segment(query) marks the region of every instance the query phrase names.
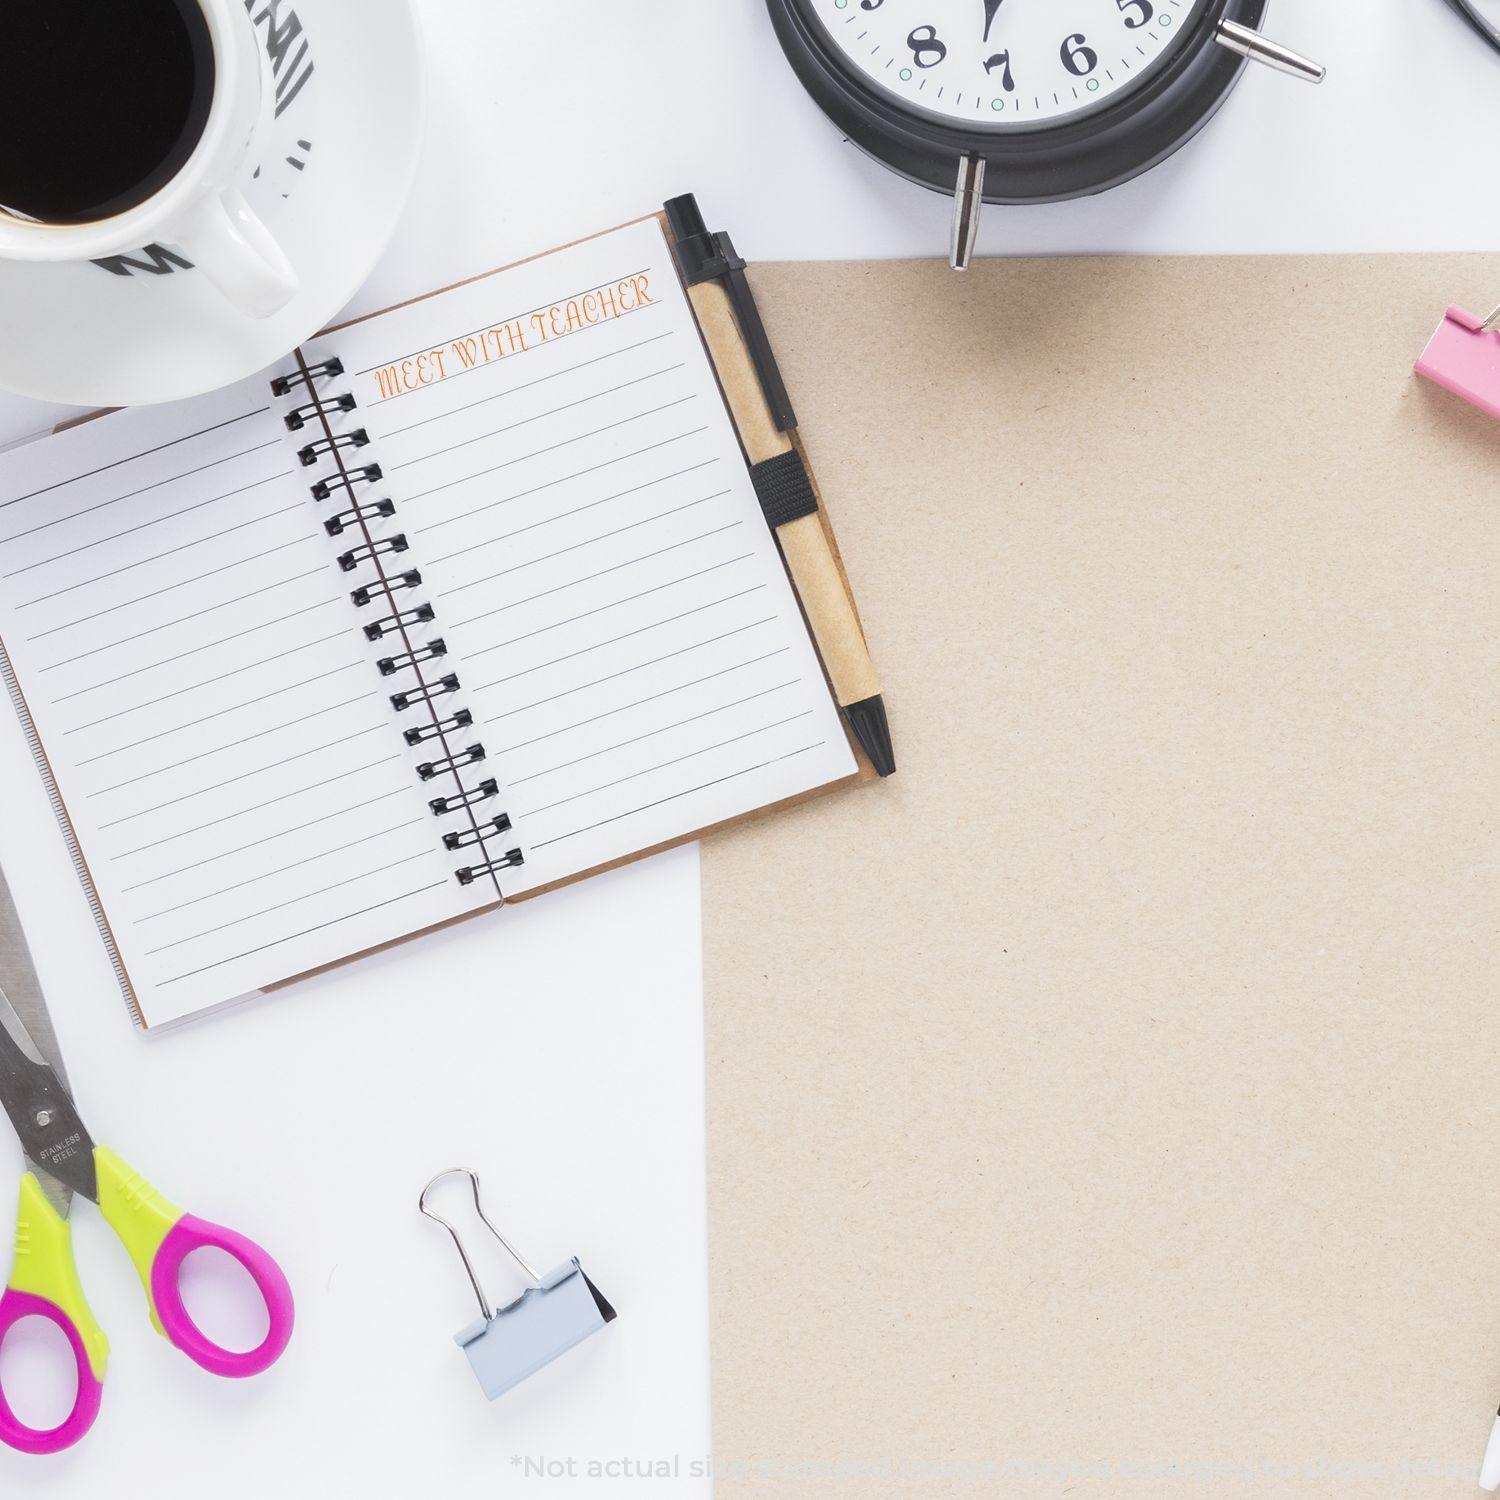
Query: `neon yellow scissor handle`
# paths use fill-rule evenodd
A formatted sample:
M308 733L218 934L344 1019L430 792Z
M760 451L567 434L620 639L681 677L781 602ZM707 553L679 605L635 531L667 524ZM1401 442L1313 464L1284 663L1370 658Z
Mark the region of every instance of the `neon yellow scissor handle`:
M208 1372L233 1379L257 1374L274 1364L287 1347L294 1321L292 1295L283 1273L268 1253L240 1234L184 1213L106 1147L94 1148L100 1210L128 1252L140 1276L154 1327L170 1342ZM0 1389L0 1442L28 1454L51 1454L72 1446L88 1432L99 1414L109 1341L88 1307L74 1260L70 1225L49 1202L34 1173L22 1176L13 1272L0 1303L0 1345L11 1327L26 1318L41 1317L59 1326L73 1348L79 1389L72 1413L59 1427L48 1430L31 1429L17 1418ZM179 1277L184 1259L205 1247L222 1250L241 1262L266 1302L269 1329L260 1347L243 1353L220 1347L199 1330L183 1305Z
M21 1180L14 1263L8 1287L0 1301L0 1344L12 1326L29 1317L42 1317L59 1327L72 1346L77 1368L77 1395L72 1413L58 1427L48 1430L32 1429L17 1419L0 1389L0 1441L24 1453L51 1454L72 1446L88 1432L98 1415L109 1348L107 1337L89 1308L75 1264L70 1224L49 1203L36 1177L28 1171Z

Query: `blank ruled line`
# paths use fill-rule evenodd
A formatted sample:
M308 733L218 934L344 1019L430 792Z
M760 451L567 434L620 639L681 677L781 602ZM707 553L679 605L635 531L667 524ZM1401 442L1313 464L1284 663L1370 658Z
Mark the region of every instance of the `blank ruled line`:
M187 944L268 915L292 905L296 905L416 861L432 857L432 849L425 849L403 859L356 874L336 883L260 910L237 916L230 921L147 951L145 956L149 957Z
M644 733L523 777L509 779L506 786L510 791L531 781L545 777L663 734L671 732L715 715L728 712L745 704L784 690L800 683L801 679L796 678L680 720L651 730Z
M496 535L476 544L430 559L430 565L435 566L461 556L471 556L534 530L586 512L597 507L658 486L718 462L718 458L711 458L664 476L656 478L568 511L558 512L510 532ZM482 508L488 509L538 491L532 490ZM450 523L446 521L412 533L419 536ZM710 500L730 493L726 490L704 498ZM476 512L469 512L465 516L451 519L465 519Z
M198 719L181 724L76 762L77 766L81 768L201 726L248 707L284 696L301 688L364 665L360 660L344 664L293 684L284 685L272 691L242 702L219 709Z
M765 588L765 584L758 584L749 588L656 622L637 628L601 642L527 668L497 680L497 684L512 682L537 672L545 671L652 631L659 629L756 593ZM500 645L486 650L502 649ZM485 653L472 653L473 657Z
M682 439L678 438L655 444L502 498L416 530L414 534L423 536L449 525L464 521L513 502L558 488L575 480L638 457ZM641 484L606 498L606 500L622 498L721 461L717 455L669 475L653 478ZM542 525L576 512L545 517L534 525ZM470 549L477 551L501 538L488 540ZM578 509L585 510L605 501L599 501ZM511 535L534 528L526 527Z
M224 679L222 673L213 678L178 689L155 699L133 704L128 708L117 711L66 731L66 735L81 733L117 719L202 690L220 685ZM284 651L237 668L236 677L322 644L348 637L348 630L341 630L323 637L310 640ZM114 685L112 681L67 696L73 698L88 692L97 691L100 686ZM139 671L153 670L159 663ZM54 704L60 703L68 700L59 698Z
M323 600L288 614L176 654L147 664L133 670L53 699L54 706L100 690L231 642L342 601L334 600ZM258 660L237 670L248 671L347 634L346 630L304 642L284 652ZM148 704L137 704L121 713L131 712L138 708L161 703L164 699L153 700ZM193 688L181 689L182 693L193 691L207 684L198 684ZM165 697L178 696L171 693Z
M135 925L157 920L265 880L272 879L309 864L344 853L354 848L426 822L425 818L416 818L392 826L333 849L322 851L275 870L266 872L231 885L196 897L139 919Z
M289 828L217 854L178 869L122 889L128 894L174 878L289 836L379 803L399 795L410 795L410 788L404 785L388 792L318 818L298 823Z
M749 559L754 554L743 554L651 588L509 639L477 650L465 650L466 663L489 653L541 636L591 617L626 605Z
M368 701L379 695L367 692L335 705L331 705L301 717L186 758L180 761L159 767L134 778L87 794L90 799L112 793L151 778L255 741L325 714L335 712L360 702Z
M783 647L776 650L706 675L625 705L603 712L502 749L497 754L507 756L531 746L632 710L733 673L772 659L777 656L787 654L789 647ZM800 676L794 682L801 682Z
M425 455L406 460L391 467L405 470L436 457L459 451L480 442L512 432L588 403L596 401L683 368L684 364L680 364L625 382L618 386L586 396L504 426L490 429L472 437ZM690 396L667 405L674 406L694 398ZM657 411L669 408L660 406Z
M437 531L438 526L450 526L457 520L468 520L468 516L477 516L500 505L508 505L514 499L519 499L526 495L533 495L588 474L595 474L602 469L611 468L618 463L626 463L631 459L637 459L645 453L653 453L658 449L666 449L674 443L682 443L708 430L708 428L694 428L689 432L681 432L674 438L664 438L658 443L649 443L644 447L592 465L573 474L565 474L560 478L553 478L530 489L524 489L517 495L508 495L484 505L475 505L474 510L464 510L462 516L451 516L446 520L439 520L426 527L424 531ZM451 482L407 498L408 505L417 499L426 499L430 495L438 495L458 484L466 484L487 474L496 474L500 469L508 467L507 463L496 463L495 468L485 469L466 478L457 478Z
M224 788L294 763L309 756L344 745L377 731L388 731L389 723L383 721L355 733L299 752L283 760L258 766L252 770L139 811L99 825L100 831L108 830L206 795L210 795Z
M58 481L53 484L0 503L0 511L23 501L52 491L83 479L88 478L139 459L262 414L270 409L268 405L185 436L112 462L90 471Z
M490 583L516 572L548 562L577 551L626 534L649 524L681 514L729 493L724 491L718 494L697 499L583 540L548 554L544 554L490 574L450 588L445 591L445 599L451 597L468 589Z
M176 619L151 626L144 630L116 641L105 644L41 668L40 672L44 673L60 669L105 652L172 628L253 598L295 582L300 582L312 577L323 574L327 571L325 566L320 566L264 586L239 596L235 596ZM28 640L39 640L65 629L71 628L71 624L52 628ZM275 621L269 621L251 628L251 630L265 628L294 616L289 615ZM316 607L320 607L324 604L336 602L332 600L323 600ZM99 617L90 615L89 619ZM295 611L294 615L304 611ZM72 623L84 623L80 621Z
M130 600L119 602L93 613L51 628L28 638L28 644L59 632L152 600L169 593L294 547L317 542L321 539L309 534L213 569L188 579L183 579Z
M487 611L454 624L452 629L459 629L480 621L609 575L627 568L681 549L739 527L744 522L734 521L706 532L579 578ZM459 590L449 590L450 594Z
M2 576L9 579L107 544L232 498L275 481L291 477L293 470L282 470L226 493L85 544L62 553L53 555L7 573ZM16 537L0 545L8 545Z
M216 533L184 543L160 553L133 562L18 604L17 609L30 608L170 557L264 523L280 516L304 510L302 501L281 507L268 513L234 525Z
M827 741L820 741L786 754L671 795L592 824L532 845L533 849L538 850L656 808L666 804L770 767L823 747Z
M640 663L626 669L516 708L489 717L494 720L510 717L634 673L695 650L701 649L771 622L778 617L774 616L735 629L718 636L696 643L647 662ZM473 690L476 694L498 684L492 682Z
M435 415L383 433L380 440L384 442L406 433L512 395L639 349L673 336L674 330L669 330L665 333L656 335L591 359L571 365L562 370L514 386L460 406L453 407Z
M188 837L239 817L243 817L326 786L352 778L365 772L401 759L400 755L389 755L378 760L262 802L164 837L149 844L125 851L112 857L117 861L162 847L181 838Z
M159 986L163 988L307 936L386 907L444 887L449 882L439 881L300 931L286 935L252 949L218 960L214 963L159 982Z
M519 321L535 313L548 310L559 302L549 302L517 314L501 318L434 344L424 345L392 360L388 360L357 372L358 378L370 374L376 369L385 368L392 364L400 364L405 360L435 348L440 348L464 338L473 337L494 328L502 327L507 323ZM642 268L623 277L616 278L572 294L561 299L562 303L602 290L605 286L617 286L620 281L629 280L646 272L650 268ZM539 347L558 341L554 339Z
M526 810L518 816L530 818L582 799L700 757L757 735L766 733L809 716L814 710L806 709L779 721L758 727L722 741L665 761L607 783L571 795L549 804Z
M575 443L588 443L589 438L601 438L607 432L615 432L637 422L645 422L646 417L655 417L698 398L696 393L654 408L648 411L639 411L632 417L624 417L618 422L609 422L601 428L595 428L590 432L579 432L576 437L566 438L559 443L550 443L543 449L532 449L532 453L519 453L516 457L480 470L475 474L467 474L431 489L426 489L408 497L407 504L432 495L440 495L447 489L498 473L502 469L513 468L519 463L529 463L533 459L546 458L547 453L557 453L570 448ZM392 471L403 472L431 459L443 458L446 448L421 459L414 459L409 463L391 463ZM707 428L697 428L696 432L707 432Z

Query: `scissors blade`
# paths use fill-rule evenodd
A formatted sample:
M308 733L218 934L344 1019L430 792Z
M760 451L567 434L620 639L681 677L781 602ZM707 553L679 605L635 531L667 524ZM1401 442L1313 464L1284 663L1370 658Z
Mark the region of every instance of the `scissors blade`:
M28 1167L35 1172L54 1208L66 1216L75 1190L97 1201L97 1180L93 1158L93 1143L77 1112L67 1085L59 1046L4 874L0 870L0 1101L19 1136Z
M67 1077L60 1047L36 973L35 967L4 872L0 868L0 985L44 1062L48 1064L66 1088Z

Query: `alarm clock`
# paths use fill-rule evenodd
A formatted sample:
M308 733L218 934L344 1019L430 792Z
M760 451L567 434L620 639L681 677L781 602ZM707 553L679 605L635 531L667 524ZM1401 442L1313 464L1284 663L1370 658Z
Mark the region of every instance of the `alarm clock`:
M1199 131L1221 105L1251 59L1316 83L1325 76L1322 66L1261 35L1268 0L768 0L773 25L794 70L818 104L851 141L904 177L956 197L951 262L962 270L972 255L981 203L1034 204L1088 195L1123 183L1167 158Z

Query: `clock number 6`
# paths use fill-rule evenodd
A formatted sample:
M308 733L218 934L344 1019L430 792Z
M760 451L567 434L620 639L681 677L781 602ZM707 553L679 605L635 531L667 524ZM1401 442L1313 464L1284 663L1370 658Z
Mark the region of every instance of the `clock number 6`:
M1086 43L1086 36L1082 34L1074 34L1065 39L1060 50L1061 63L1075 76L1082 78L1092 73L1098 64L1098 56Z
M1151 0L1116 0L1118 9L1124 16L1127 29L1138 29L1146 25L1154 18L1155 10Z
M912 52L915 65L923 70L935 67L944 61L948 54L947 46L938 38L934 25L917 26L907 38L907 44Z

